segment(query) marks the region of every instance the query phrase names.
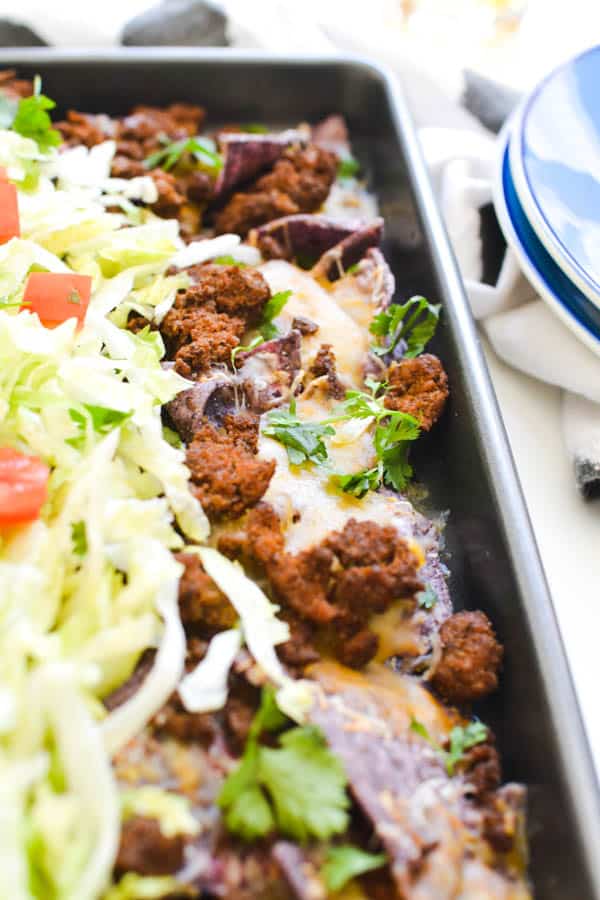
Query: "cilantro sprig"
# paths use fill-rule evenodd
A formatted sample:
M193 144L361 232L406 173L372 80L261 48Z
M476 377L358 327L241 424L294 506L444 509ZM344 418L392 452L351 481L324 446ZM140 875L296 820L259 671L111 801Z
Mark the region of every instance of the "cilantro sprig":
M235 370L235 359L240 352L246 352L255 348L264 342L279 336L279 330L273 321L275 317L279 315L293 292L290 290L277 292L269 299L263 309L262 318L258 328L259 334L252 339L249 344L236 346L231 353L231 366ZM220 259L233 259L224 257ZM225 264L233 264L228 262Z
M455 772L456 765L463 760L466 751L474 746L483 742L487 739L488 733L487 727L479 721L475 720L464 726L456 726L452 728L449 737L449 750L444 749L432 738L424 724L413 718L410 725L411 730L425 740L442 758L448 775L452 776Z
M418 421L412 416L406 413L386 408L382 400L388 385L384 383L367 380L366 385L371 393L355 390L347 392L343 414L335 420L354 418L373 418L375 422L374 443L378 464L373 468L348 475L340 474L333 476L334 483L343 491L361 499L369 490L375 490L383 484L402 491L414 473L408 458L411 443L419 437L420 429Z
M279 330L273 321L281 312L292 294L291 290L276 292L267 302L263 308L262 319L259 326L259 330L264 340L271 340L279 335Z
M176 165L184 154L189 153L202 167L216 174L222 167L223 163L220 155L216 152L214 142L209 139L199 136L198 136L167 143L164 147L147 157L144 161L144 165L148 170L160 166L163 170L168 171Z
M383 853L375 854L369 853L351 845L339 845L328 848L325 862L321 869L321 874L329 891L338 892L353 878L364 873L380 868L387 863L387 856Z
M292 728L281 733L276 747L263 746L258 742L263 732L279 732L288 722L277 707L272 689L264 688L261 705L253 721L241 762L225 781L218 798L228 830L249 841L266 836L276 829L282 834L301 842L313 837L324 840L347 829L349 800L346 790L347 780L340 762L327 747L320 729L310 726Z
M379 338L379 343L371 346L371 351L380 357L393 352L399 342L403 341L406 345L403 355L409 358L418 356L432 337L436 329L440 313L440 305L430 304L424 297L417 296L410 298L405 304L393 304L386 310L375 316L370 326L370 332Z
M265 435L273 438L285 446L290 463L300 465L306 462L312 462L320 466L328 460L328 452L324 441L325 437L334 435L335 431L330 424L304 421L300 420L296 413L296 401L292 397L288 410L277 409L270 412L267 418L268 425L262 430Z
M360 170L360 163L355 158L351 156L340 161L338 165L337 174L338 178L351 178L356 176Z
M16 105L8 98L3 98L0 107L0 127L10 128L24 137L34 140L38 146L39 150L43 153L60 144L62 139L59 131L53 128L51 119L48 112L56 106L55 102L41 92L41 77L36 74L33 84L33 94L28 97L21 98Z

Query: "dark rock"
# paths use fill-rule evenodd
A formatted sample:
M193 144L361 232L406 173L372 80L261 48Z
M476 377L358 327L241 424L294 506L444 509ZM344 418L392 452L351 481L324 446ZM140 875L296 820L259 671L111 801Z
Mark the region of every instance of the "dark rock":
M6 19L0 19L0 46L7 47L34 47L49 46L39 35L26 25L22 24Z
M227 46L228 42L225 34L226 17L211 3L200 0L164 0L159 4L152 7L126 24L123 30L121 41L122 45L135 46Z
M465 70L465 88L462 100L465 107L480 120L482 124L495 133L499 132L506 119L519 102L520 94L516 91L470 70Z

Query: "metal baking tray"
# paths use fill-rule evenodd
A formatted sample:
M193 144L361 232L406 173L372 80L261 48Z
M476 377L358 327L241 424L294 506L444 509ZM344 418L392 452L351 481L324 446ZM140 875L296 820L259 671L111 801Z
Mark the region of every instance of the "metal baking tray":
M452 392L450 407L433 434L422 440L416 460L418 477L428 488L431 507L450 510L446 536L454 604L483 609L489 614L506 649L502 688L480 714L495 730L503 756L505 779L525 782L529 788L529 831L532 879L537 897L582 900L600 897L600 802L595 772L549 593L495 398L455 262L431 190L409 115L398 84L381 67L355 57L284 58L247 51L153 49L117 51L4 50L0 54L1 67L16 67L24 77L40 72L46 93L57 100L59 114L71 108L119 115L136 103L163 104L182 99L207 106L210 121L230 122L238 120L288 124L337 112L347 117L356 154L370 175L386 224L385 252L397 278L397 297L420 293L443 304L444 312L434 348L447 368Z

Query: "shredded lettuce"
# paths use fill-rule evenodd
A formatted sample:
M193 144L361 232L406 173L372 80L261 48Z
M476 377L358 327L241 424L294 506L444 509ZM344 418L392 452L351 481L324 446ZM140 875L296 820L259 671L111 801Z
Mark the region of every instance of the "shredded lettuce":
M227 698L228 690L228 677L231 666L242 644L242 635L239 629L235 628L220 632L212 638L205 656L192 672L184 677L178 687L178 692L185 707L188 711L196 713L212 711L223 707Z
M205 262L223 256L230 256L237 261L252 265L259 265L262 258L257 248L247 245L242 245L240 236L233 234L226 234L210 239L206 239L192 242L178 252L170 261L171 265L179 268L183 268Z
M277 703L282 711L297 722L303 722L313 702L313 691L309 682L302 680L293 680L285 672L275 652L275 647L289 639L289 626L277 617L278 607L270 601L257 584L247 577L239 563L233 562L213 548L205 547L190 548L198 554L207 573L227 596L240 617L243 636L249 650L268 678L278 686Z
M113 897L161 896L173 880L127 878L109 889L120 829L120 804L109 757L140 730L176 688L183 671L185 641L176 602L181 568L170 552L183 546L181 532L201 541L209 534L206 516L189 491L185 454L165 441L159 408L189 384L172 370L161 367L164 348L159 332L130 333L123 327L132 308L159 322L188 278L165 275L171 257L183 247L176 222L160 220L145 211L134 228L123 214L106 211L125 199L153 203L156 187L148 176L125 183L109 177L114 144L108 142L96 148L41 153L34 141L0 130L0 162L18 187L22 238L9 241L0 250L0 444L38 455L51 466L47 501L37 522L0 534L0 892L16 900L98 900L108 888ZM18 310L30 271L83 272L92 276L92 299L81 331L72 319L51 330L44 327L34 313ZM100 700L130 676L142 651L157 648L154 667L136 695L108 715ZM167 830L175 826L192 834L195 824L176 796L150 797L145 792L135 801L155 813Z

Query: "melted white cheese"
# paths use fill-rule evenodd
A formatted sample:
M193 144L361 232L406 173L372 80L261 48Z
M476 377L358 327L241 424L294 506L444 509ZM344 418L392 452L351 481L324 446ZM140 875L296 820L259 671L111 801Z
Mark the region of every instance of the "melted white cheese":
M260 270L268 283L272 293L288 290L294 291L276 321L282 332L290 330L294 317L301 316L308 318L319 325L319 330L313 335L303 336L301 355L303 368L307 369L322 344L331 344L335 353L338 371L343 381L350 386L360 386L363 382L364 367L369 345L368 331L358 325L336 302L333 296L307 273L284 261L272 260L261 266Z
M330 531L342 529L349 519L370 520L382 525L393 525L403 537L411 538L415 512L410 503L394 495L372 492L359 500L336 489L330 483L331 471L314 465L290 466L284 446L271 439L261 435L258 454L263 458L274 458L278 465L263 500L273 506L282 521L288 552L296 553L323 540ZM333 471L350 472L357 471L365 465L349 463ZM332 451L330 455L338 461L339 457ZM359 443L359 454L364 451Z
M342 492L331 484L331 473L349 474L371 467L375 462L371 423L368 419L336 425L337 435L327 440L331 468L312 465L290 466L284 445L261 434L259 446L259 457L276 460L276 469L263 500L272 505L280 518L288 551L295 553L320 542L330 531L343 529L349 519L368 520L395 527L401 536L411 538L415 514L411 504L397 495L371 492L360 500ZM322 343L331 344L335 353L338 375L347 386L362 387L364 379L364 367L369 346L368 327L372 312L368 297L355 278L344 279L343 310L336 300L340 289L327 290L306 273L283 261L270 261L260 268L273 292L292 289L293 293L276 321L282 331L287 331L295 315L306 317L320 325L317 334L302 337L303 367L308 367ZM340 403L327 395L326 390L309 390L296 401L301 420L321 421L335 414Z

